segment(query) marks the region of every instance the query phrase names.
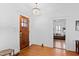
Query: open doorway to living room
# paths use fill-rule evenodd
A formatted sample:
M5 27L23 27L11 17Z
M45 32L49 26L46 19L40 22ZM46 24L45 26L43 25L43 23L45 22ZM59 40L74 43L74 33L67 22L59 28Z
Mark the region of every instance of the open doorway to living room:
M66 23L66 20L64 19L57 19L53 20L53 36L54 42L53 40L54 45L53 43L54 48L58 48L65 49L65 41L66 33L65 35L66 25L65 27Z

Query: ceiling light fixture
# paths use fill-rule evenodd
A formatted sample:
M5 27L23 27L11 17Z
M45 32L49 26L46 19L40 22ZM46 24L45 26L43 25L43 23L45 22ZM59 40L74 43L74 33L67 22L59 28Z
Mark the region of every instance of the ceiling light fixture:
M35 7L33 9L33 15L40 15L40 9L38 7L38 3L35 3Z

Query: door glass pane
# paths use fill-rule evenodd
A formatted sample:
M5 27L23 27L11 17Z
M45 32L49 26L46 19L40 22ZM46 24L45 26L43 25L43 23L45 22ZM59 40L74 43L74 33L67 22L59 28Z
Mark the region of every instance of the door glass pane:
M26 23L23 24L24 27L28 27L28 24Z
M24 19L24 23L27 23L27 21L28 20Z
M24 27L28 27L28 23L26 19L22 19L21 26Z
M21 24L22 28L24 25L22 22Z

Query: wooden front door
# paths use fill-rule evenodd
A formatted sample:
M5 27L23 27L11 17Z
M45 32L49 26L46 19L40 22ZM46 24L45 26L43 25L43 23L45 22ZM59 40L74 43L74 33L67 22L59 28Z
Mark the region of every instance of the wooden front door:
M29 17L24 16L20 16L20 20L19 18L20 22L20 50L28 46L29 46Z

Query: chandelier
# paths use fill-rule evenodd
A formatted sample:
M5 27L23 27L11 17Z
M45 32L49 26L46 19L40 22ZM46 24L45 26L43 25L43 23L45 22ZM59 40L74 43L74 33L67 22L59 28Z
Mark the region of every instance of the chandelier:
M38 3L35 3L35 7L33 9L33 15L40 15L40 9L38 7Z

